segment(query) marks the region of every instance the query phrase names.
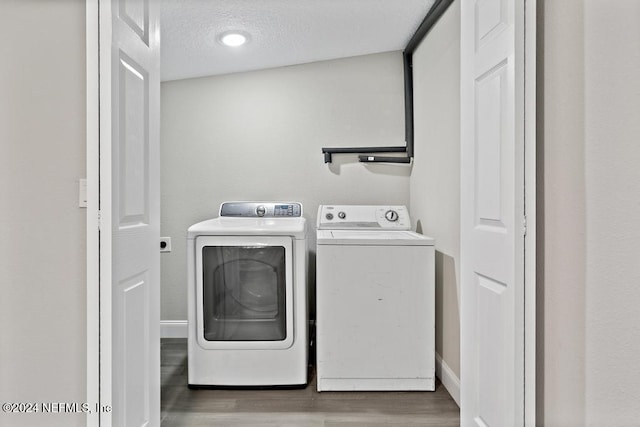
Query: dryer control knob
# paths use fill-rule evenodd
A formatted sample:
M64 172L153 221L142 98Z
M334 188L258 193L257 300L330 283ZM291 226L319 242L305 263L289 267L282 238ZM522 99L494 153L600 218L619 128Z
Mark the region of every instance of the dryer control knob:
M386 210L385 217L386 219L391 222L394 222L398 221L399 217L398 213L394 210L388 210L387 212Z
M326 217L327 220L332 220L334 217L332 213L327 213L325 217Z
M265 206L261 205L259 205L256 209L256 213L259 217L263 217L266 213L266 209Z
M341 219L345 219L346 217L346 213L342 211L338 213L338 217Z

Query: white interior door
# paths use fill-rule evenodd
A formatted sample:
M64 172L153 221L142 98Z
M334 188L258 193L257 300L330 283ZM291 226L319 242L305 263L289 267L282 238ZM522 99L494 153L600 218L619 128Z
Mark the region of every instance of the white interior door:
M101 413L101 425L126 426L159 426L160 404L159 275L159 181L159 23L158 2L150 0L100 0L100 216L100 350L100 404L110 406L113 410Z
M461 426L516 426L524 424L524 307L524 220L525 216L524 195L524 0L462 0L461 9L461 170Z

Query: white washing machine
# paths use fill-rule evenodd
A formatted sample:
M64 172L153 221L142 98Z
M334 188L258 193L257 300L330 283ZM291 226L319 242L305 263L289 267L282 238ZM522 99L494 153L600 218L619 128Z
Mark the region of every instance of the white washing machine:
M303 386L307 384L308 357L307 262L306 223L300 203L226 202L221 205L219 217L195 224L188 229L188 383L191 388L218 386Z
M316 304L317 391L340 390L418 390L431 391L435 389L435 370L434 239L411 231L411 220L405 206L365 206L323 205L318 210Z

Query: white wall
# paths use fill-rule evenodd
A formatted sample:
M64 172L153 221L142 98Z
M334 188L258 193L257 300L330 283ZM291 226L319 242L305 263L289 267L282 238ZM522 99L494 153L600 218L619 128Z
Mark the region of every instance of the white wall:
M544 98L541 125L541 157L543 166L542 271L540 320L541 348L539 421L549 426L624 426L637 425L640 418L640 371L638 361L640 350L640 263L640 225L636 215L640 207L640 146L637 139L640 132L640 38L637 23L640 6L635 0L541 1L540 23L543 27L544 62L541 67L541 92Z
M640 16L640 2L633 0L587 0L584 7L585 117L585 151L586 261L585 355L586 389L585 403L587 424L592 426L607 425L638 425L640 418L640 222L638 216L640 212L640 28L637 21Z
M460 1L455 1L413 54L415 126L415 158L410 184L410 210L414 220L419 222L417 230L436 239L436 350L458 381L460 374L459 262L460 256L460 34Z
M217 216L218 205L224 200L292 200L302 202L310 227L310 248L314 253L316 212L319 204L333 203L372 204L382 203L409 204L409 165L369 165L358 163L355 155L335 155L333 164L324 164L321 148L327 146L367 146L404 145L404 112L402 56L400 52L387 53L246 73L168 82L162 83L162 234L172 237L173 252L162 254L162 320L186 320L186 230L191 224ZM311 280L316 275L311 267Z
M86 375L85 210L78 207L78 180L85 175L85 6L83 0L55 2L28 0L2 0L0 4L0 132L0 402L84 402L86 398ZM0 426L84 426L84 414L8 414L0 411Z
M538 88L543 98L539 104L538 135L540 139L539 162L543 169L539 171L539 191L539 242L538 347L538 405L539 409L538 420L548 426L585 425L585 367L584 363L585 339L585 230L584 99L583 0L540 1L539 27L540 63Z

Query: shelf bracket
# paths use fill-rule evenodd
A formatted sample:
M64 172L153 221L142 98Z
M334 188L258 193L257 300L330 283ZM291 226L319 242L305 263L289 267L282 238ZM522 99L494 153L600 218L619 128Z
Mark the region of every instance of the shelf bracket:
M332 163L332 154L359 154L359 162L381 162L386 160L379 160L381 159L394 159L387 162L400 163L410 163L410 157L369 156L363 154L388 153L406 153L408 149L404 146L392 146L390 147L336 147L330 148L328 147L322 148L325 163Z

